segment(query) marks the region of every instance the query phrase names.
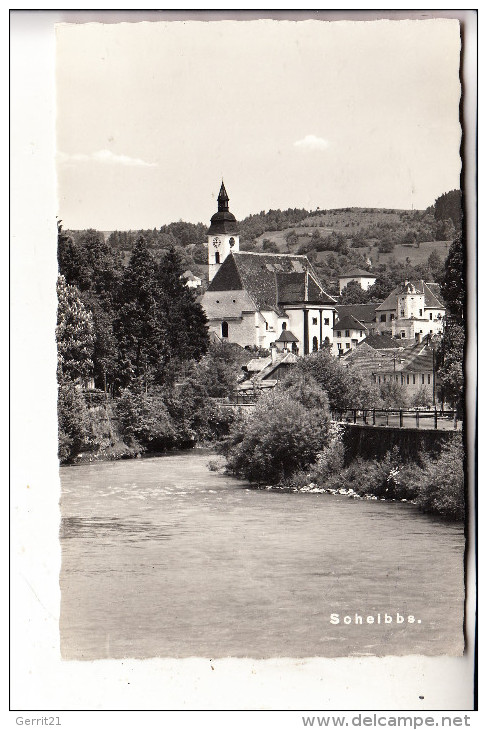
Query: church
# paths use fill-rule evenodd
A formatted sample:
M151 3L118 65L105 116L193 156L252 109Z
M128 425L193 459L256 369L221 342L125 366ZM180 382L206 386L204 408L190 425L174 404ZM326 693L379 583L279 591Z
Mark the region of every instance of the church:
M212 216L210 226L207 232L208 242L209 285L201 301L209 322L210 331L217 335L221 340L236 343L244 347L275 347L279 350L305 355L333 342L333 329L336 317L335 300L326 293L307 257L303 255L259 253L240 251L238 227L235 217L229 210L229 199L223 181L218 196L218 211Z

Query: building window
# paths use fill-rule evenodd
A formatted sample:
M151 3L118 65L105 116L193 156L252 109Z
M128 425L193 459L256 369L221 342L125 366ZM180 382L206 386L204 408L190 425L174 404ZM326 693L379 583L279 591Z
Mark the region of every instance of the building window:
M428 384L431 384L430 377L431 377L430 374L428 374L427 379Z
M286 330L287 326L287 324L288 323L284 322L282 324L282 330Z
M400 312L400 317L403 318L404 318L405 314L405 310L403 309L401 309Z
M405 376L401 375L401 385L405 384L404 383L404 377Z
M312 342L312 348L313 352L317 352L318 350L318 340L316 336L314 336Z
M397 374L395 377L395 381L398 382L398 380L399 376Z
M223 321L221 325L221 334L222 338L228 338L229 331L229 327L227 322L225 321Z
M235 239L236 238L232 237L229 240L229 245L231 249L235 244Z
M345 330L345 337L350 337L350 332L349 330Z
M329 318L325 318L324 320L324 324L325 326L329 326Z
M313 317L312 319L312 323L313 325L317 325L318 324L318 320L317 317Z
M409 386L409 373L406 377L406 381Z
M382 322L386 322L386 314L381 314L380 317L380 321Z
M426 383L425 382L425 376L426 375L422 374L422 384Z
M419 311L419 315L421 318L422 314L422 310L420 307Z
M359 336L361 337L363 336L363 332L361 329L359 332Z
M433 318L433 313L430 312L429 315L429 319L432 320Z
M406 335L405 331L401 331L401 338L405 338L406 336Z
M342 348L342 344L341 343L337 343L337 347L340 352Z
M381 379L379 374L378 379L378 384L382 383L381 382Z
M338 337L336 338L341 338L341 331L337 331L336 336Z
M346 348L349 349L350 349L350 342L346 342L345 345L346 343Z
M269 327L268 323L266 320L265 325L266 331L268 331Z
M413 374L412 378L413 376L413 384L415 384L415 375Z
M394 313L391 313L390 316L390 321L392 321L396 318L395 317Z
M218 264L220 263L220 254L221 253L217 252L215 254L215 263Z

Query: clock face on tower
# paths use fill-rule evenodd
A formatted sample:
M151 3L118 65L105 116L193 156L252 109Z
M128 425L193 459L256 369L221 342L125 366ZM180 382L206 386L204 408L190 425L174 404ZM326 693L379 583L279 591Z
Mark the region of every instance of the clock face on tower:
M215 237L214 239L213 237L213 244L214 248L219 248L221 244L221 240L219 237Z

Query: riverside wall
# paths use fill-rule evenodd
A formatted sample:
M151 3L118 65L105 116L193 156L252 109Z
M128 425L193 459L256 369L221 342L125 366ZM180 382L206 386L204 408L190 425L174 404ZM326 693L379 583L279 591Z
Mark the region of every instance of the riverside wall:
M401 456L406 459L416 459L421 451L432 455L438 454L442 447L456 440L462 440L462 433L455 431L429 430L421 429L369 426L361 424L343 424L343 438L345 450L345 462L347 466L355 457L361 457L365 459L380 459L389 451L397 447Z

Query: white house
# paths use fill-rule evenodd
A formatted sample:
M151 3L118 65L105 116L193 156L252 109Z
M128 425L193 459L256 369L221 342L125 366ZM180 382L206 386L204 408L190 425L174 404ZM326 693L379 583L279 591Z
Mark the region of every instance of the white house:
M200 287L202 283L202 279L193 274L191 270L187 269L180 277L184 281L186 286L190 288L196 288Z
M307 257L302 255L240 252L236 219L228 210L228 196L222 182L218 202L218 212L212 217L208 235L208 256L210 275L210 283L202 298L201 303L208 317L210 330L223 340L236 343L242 346L255 346L269 348L272 343L281 343L280 336L283 330L292 335L286 347L298 354L306 354L332 342L336 300L326 293Z
M376 324L377 332L381 332L404 339L420 341L427 335L442 333L446 309L440 298L441 296L438 284L406 280L403 284L396 288L376 310Z
M360 269L355 269L347 273L339 276L339 292L341 296L343 290L349 283L354 281L360 284L362 289L366 290L372 286L376 281L376 277L370 272Z
M332 352L336 355L341 356L352 349L356 348L358 344L366 338L368 334L368 330L365 325L352 315L343 315L335 323L334 327Z

